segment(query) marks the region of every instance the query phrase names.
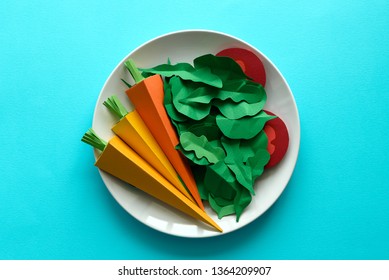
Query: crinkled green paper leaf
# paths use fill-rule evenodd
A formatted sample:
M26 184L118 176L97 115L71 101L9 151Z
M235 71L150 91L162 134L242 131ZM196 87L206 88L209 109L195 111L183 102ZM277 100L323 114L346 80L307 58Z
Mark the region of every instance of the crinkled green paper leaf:
M190 132L185 132L180 135L180 142L179 147L186 157L190 159L193 162L197 164L202 165L214 164L220 161L224 161L225 153L223 149L219 147L214 147L208 140L204 135L200 136L200 137Z
M221 88L222 86L222 80L218 76L213 74L207 69L195 69L191 64L187 63L179 63L174 65L168 64L164 64L151 68L141 68L140 70L147 73L158 74L167 77L178 76L184 80L189 80L195 82L200 82L214 87Z
M240 148L242 155L242 160L243 162L247 162L248 158L253 157L254 157L257 150L262 149L267 149L268 142L268 138L265 132L263 130L254 137L248 140L240 140Z
M211 73L217 75L223 82L227 80L244 79L249 79L244 73L238 63L234 59L227 57L218 57L211 54L207 54L196 58L193 62L194 64L194 68L199 69L209 69Z
M191 167L194 177L200 196L202 200L208 200L209 193L204 183L204 179L206 171L206 167L208 166L197 165L193 164Z
M231 200L235 197L236 193L236 189L238 188L237 183L232 173L222 160L214 165L210 165L206 166L206 170L204 178L204 183L209 193L211 193L214 197L218 197L222 198L226 200Z
M264 98L266 101L266 94L264 88L259 84L252 82L248 80L237 80L229 83L225 82L222 89L219 90L217 97L218 99L223 100L231 99L232 101L237 103L243 101L245 101L250 104L261 102Z
M205 135L209 141L218 140L222 137L223 134L221 132L216 123L216 116L210 114L205 118L200 121L202 122L192 121L188 121L184 123L183 122L181 127L180 125L180 130L179 134L180 134L186 131L189 131L198 136Z
M264 166L268 163L270 159L270 155L267 149L261 149L257 150L254 156L247 159L247 163L246 166L249 166L252 171L252 177L254 181L257 178L262 174L264 170Z
M253 195L255 194L254 188L253 187L253 183L254 181L252 175L252 171L249 166L248 166L244 164L239 163L235 164L229 164L227 165L230 169L235 175L237 181L244 187Z
M200 120L206 117L210 112L211 108L211 104L202 104L190 103L186 102L187 97L193 94L200 94L205 92L205 88L194 83L182 81L179 77L172 77L170 80L170 87L172 95L173 104L178 112L192 119L196 120Z
M223 218L224 217L235 213L236 212L234 203L232 202L231 202L228 204L222 205L224 204L220 202L225 202L221 200L223 199L218 198L214 198L212 194L209 194L208 199L209 203L211 207L217 214L219 219Z
M253 188L255 179L259 177L264 172L264 167L270 159L270 155L267 149L267 138L265 133L261 132L258 137L255 138L255 141L250 141L253 146L247 145L248 141L242 140L236 140L222 137L221 142L227 154L224 160L229 169L233 172L238 182L248 190L252 195L256 194Z
M175 121L182 122L188 120L188 117L178 112L173 103L172 96L172 94L169 83L164 83L164 105L167 112L170 118Z
M241 189L237 194L235 197L234 202L236 218L237 223L239 221L240 217L244 210L250 203L252 201L252 197L250 193L247 189L243 188L241 188Z
M227 154L224 161L228 167L233 173L235 176L237 181L243 186L250 191L251 194L255 194L253 187L252 171L250 167L246 165L243 161L243 156L240 149L240 140L234 140L223 137L221 142Z
M216 118L216 122L218 126L224 135L232 139L251 139L261 131L268 120L275 118L275 117L267 114L263 111L261 111L256 115L251 117L247 116L239 119L230 119L218 114Z
M208 192L208 198L211 208L217 213L219 218L235 213L238 221L243 209L251 202L251 196L249 192L236 181L230 169L226 166L224 162L220 162L216 164L206 167L206 171L204 179L204 185Z
M237 119L248 116L253 116L259 113L263 108L266 102L266 100L261 100L260 102L251 104L246 102L247 101L242 101L238 103L236 103L231 100L219 101L221 100L216 100L214 101L215 105L226 118L233 119Z
M248 80L236 80L231 82L225 82L222 89L211 88L211 90L207 90L206 92L202 92L202 94L192 94L187 97L186 101L190 103L195 103L208 104L214 99L218 99L222 101L229 99L236 103L243 101L245 101L250 104L261 102L265 98L266 100L266 94L262 86L259 84L254 83Z

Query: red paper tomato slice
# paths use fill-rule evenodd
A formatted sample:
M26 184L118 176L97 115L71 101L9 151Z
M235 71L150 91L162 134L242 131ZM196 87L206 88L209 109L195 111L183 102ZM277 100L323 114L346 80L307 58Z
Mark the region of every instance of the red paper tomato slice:
M283 158L288 148L289 144L289 136L287 128L285 124L281 119L282 118L276 117L278 118L273 119L265 123L264 131L268 137L268 151L270 154L270 159L268 163L264 168L269 168L274 166L280 162ZM264 110L267 114L271 115L275 115L274 113Z
M216 56L224 56L229 57L235 60L241 67L244 73L254 81L261 84L264 88L266 83L266 75L264 66L261 60L252 52L248 50L240 48L229 48L224 50L223 50L216 54Z

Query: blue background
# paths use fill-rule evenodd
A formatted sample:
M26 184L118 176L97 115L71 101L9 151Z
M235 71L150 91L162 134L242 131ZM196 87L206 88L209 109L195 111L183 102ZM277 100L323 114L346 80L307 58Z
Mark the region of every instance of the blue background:
M389 26L389 2L385 0L355 1L338 0L312 1L303 0L227 1L74 1L6 1L0 1L0 141L0 259L389 259ZM238 231L216 238L195 240L170 236L150 229L127 214L110 195L93 164L94 160L91 148L80 141L81 136L91 125L95 103L106 78L123 57L141 44L159 35L183 29L208 29L229 33L255 46L273 61L286 78L295 96L301 118L301 147L296 169L286 190L272 208L252 224Z

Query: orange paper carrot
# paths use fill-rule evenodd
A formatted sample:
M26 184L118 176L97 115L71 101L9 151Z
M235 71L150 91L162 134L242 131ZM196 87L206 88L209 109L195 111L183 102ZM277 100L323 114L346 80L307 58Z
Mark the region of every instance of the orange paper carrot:
M163 103L164 95L164 88L163 81L160 75L155 75L145 78L142 77L130 58L125 64L132 75L136 83L133 87L129 88L126 93L145 123L172 164L190 192L200 208L204 209L196 184L187 159L177 150L175 148L179 142L177 134L168 116Z
M91 128L81 140L89 144L102 151L95 164L100 169L120 179L145 192L163 202L191 216L196 219L200 220L222 233L222 230L212 219L193 202L191 201L179 191L159 173L116 135L108 142L106 142L97 136Z
M116 96L110 96L103 104L113 113L121 119L112 127L112 131L117 135L128 145L170 182L187 197L194 202L195 202L180 180L175 170L143 121L136 110L129 112L127 110Z

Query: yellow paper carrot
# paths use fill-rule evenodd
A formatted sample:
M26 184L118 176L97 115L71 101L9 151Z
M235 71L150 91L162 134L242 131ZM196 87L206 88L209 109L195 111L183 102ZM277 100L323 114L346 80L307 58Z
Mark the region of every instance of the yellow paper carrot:
M168 116L163 104L164 92L163 85L163 81L160 75L154 75L144 79L136 67L131 59L125 62L125 64L137 84L127 90L126 93L152 134L183 181L200 208L204 209L204 207L199 194L198 189L187 159L177 150L175 148L179 143L177 134Z
M82 141L102 151L95 164L98 168L143 191L163 202L179 210L184 213L209 225L218 231L222 232L222 230L206 213L179 191L167 180L149 164L143 159L131 148L116 135L108 142L98 137L91 128L83 136Z
M136 110L129 112L127 110L116 96L110 96L103 104L114 114L121 119L112 127L112 131L153 167L180 191L193 202L196 202L194 200L180 180L175 170L143 121Z

